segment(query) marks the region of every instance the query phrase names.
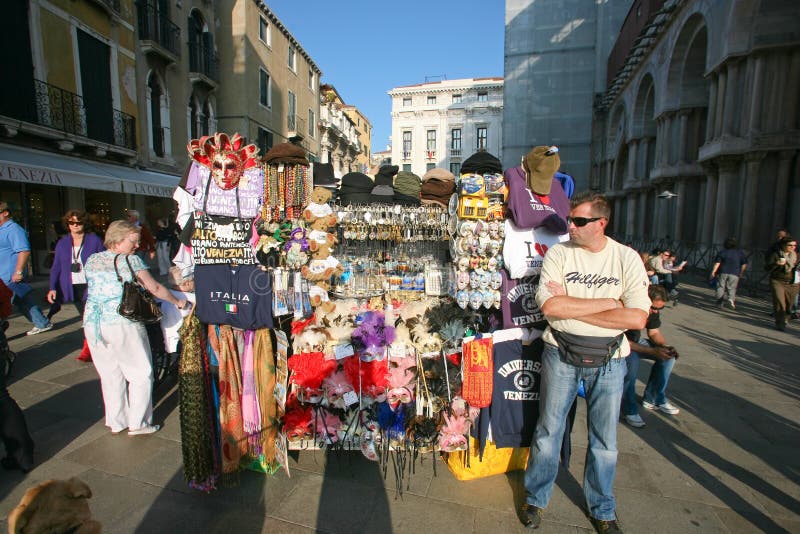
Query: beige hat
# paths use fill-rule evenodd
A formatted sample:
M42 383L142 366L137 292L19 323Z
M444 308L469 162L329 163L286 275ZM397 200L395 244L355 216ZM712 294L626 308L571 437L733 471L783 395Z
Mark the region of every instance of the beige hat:
M537 146L530 151L523 159L522 164L527 176L528 185L533 192L542 195L549 195L554 175L560 167L560 159L557 146Z

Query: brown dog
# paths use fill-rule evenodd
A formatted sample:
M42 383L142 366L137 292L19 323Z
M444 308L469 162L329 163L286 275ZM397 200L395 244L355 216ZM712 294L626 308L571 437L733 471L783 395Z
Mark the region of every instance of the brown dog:
M102 525L92 519L88 501L92 495L91 488L84 482L74 477L68 480L49 480L41 483L27 491L16 508L11 511L8 518L8 534L60 533L97 534L102 533Z

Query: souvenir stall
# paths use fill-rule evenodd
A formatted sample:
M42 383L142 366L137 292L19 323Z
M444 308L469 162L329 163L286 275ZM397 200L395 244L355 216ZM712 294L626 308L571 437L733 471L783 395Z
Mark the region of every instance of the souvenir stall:
M286 464L288 449L360 450L367 458L396 466L399 491L416 458L448 452L447 465L462 479L523 467L538 404L540 337L545 322L533 299L544 253L554 243L566 238L567 196L553 176L559 165L556 147L537 147L519 167L503 173L498 159L483 151L465 160L460 178L435 168L421 178L387 165L373 178L357 172L343 176L334 203L330 184L315 188L309 164L301 147L287 143L274 147L260 159L255 146L243 144L239 135L218 134L190 142L191 167L176 193L184 246L174 261L185 277L193 272L197 305L180 330L182 349L180 364L181 425L185 478L192 487L206 491L233 481L241 468L273 473Z

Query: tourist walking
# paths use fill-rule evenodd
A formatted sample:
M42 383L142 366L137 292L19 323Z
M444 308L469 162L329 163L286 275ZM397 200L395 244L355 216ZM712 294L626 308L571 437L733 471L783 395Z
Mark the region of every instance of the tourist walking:
M766 268L769 273L775 320L775 328L782 331L786 328L787 317L797 297L800 284L798 277L798 265L797 240L790 236L785 236L779 243L779 247L777 251L771 253L767 259Z
M717 278L716 293L716 304L723 308L726 300L732 309L736 308L735 302L737 289L740 278L743 277L747 267L747 258L745 254L742 250L737 248L737 241L733 238L727 238L723 245L723 249L717 254L712 267L710 278Z

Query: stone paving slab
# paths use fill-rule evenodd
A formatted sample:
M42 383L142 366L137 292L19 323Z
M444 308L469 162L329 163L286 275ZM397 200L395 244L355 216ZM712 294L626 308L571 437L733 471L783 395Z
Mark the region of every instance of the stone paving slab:
M435 474L430 456L415 464L415 475L404 478L401 496L391 464L385 479L380 468L356 452L340 454L309 450L291 454L291 478L281 471L272 476L244 471L235 487L223 487L208 495L191 489L183 482L177 388L170 382L155 391L155 418L165 427L155 436L112 436L105 427L99 383L93 366L74 361L83 343L79 319L71 306L56 315L57 328L36 336L24 336L30 325L18 315L10 320L11 347L20 355L9 390L23 408L36 444L36 467L31 473L5 472L0 473L0 531L5 530L5 518L28 488L46 479L77 476L87 481L95 493L89 504L106 532L289 532L429 532L446 533L523 532L518 512L525 499L521 471L470 482L458 482L440 461ZM701 282L683 281L678 306L664 309L662 331L681 353L670 382L669 399L682 410L676 417L640 409L647 426L637 430L620 423L618 431L619 460L615 485L619 516L626 532L795 532L800 534L800 459L796 452L800 437L800 324L791 322L786 332L774 331L765 298L739 297L736 311L715 308L711 291ZM570 469L560 471L540 532L548 533L591 533L581 486L586 445L585 405L581 400L572 437L573 447ZM650 369L650 362L642 361L637 389L640 396Z

